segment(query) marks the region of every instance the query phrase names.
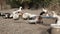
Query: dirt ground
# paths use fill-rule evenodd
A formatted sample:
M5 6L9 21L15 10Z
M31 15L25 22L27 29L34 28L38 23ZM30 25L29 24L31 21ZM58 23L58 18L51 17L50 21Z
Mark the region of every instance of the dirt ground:
M46 26L41 24L29 24L27 21L20 18L19 20L7 19L3 19L1 16L0 18L0 34L45 34L46 31L46 30L50 28L50 26ZM32 14L36 14L39 15L39 14L41 10L26 10L28 9L22 11L27 12ZM6 10L0 11L1 12L7 13L6 12L12 13L15 9L12 9L10 10ZM43 32L44 30L45 32ZM47 34L48 34L48 33L47 32Z

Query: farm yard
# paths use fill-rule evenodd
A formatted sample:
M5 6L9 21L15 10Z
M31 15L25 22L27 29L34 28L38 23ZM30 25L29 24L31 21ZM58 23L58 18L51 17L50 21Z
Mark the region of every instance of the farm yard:
M60 0L0 0L0 34L60 34ZM17 21L17 19L18 19L18 20Z
M30 24L26 21L28 20L24 20L20 18L19 20L7 19L3 19L1 16L0 18L0 34L50 34L46 31L51 28L49 27L51 26L47 26L42 24ZM25 12L26 12L39 15L39 14L41 10L29 10L26 9L22 11ZM6 10L0 11L0 12L4 13L2 12L7 13L5 12L11 13L15 10L18 10L16 9L9 9L11 10Z

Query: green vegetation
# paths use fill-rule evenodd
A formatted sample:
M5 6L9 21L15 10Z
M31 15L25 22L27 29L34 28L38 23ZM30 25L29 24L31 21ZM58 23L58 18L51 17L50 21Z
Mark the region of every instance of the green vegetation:
M37 8L42 7L40 8L45 7L49 7L49 5L50 5L54 4L52 5L58 4L60 7L60 0L7 0L7 4L8 4L12 5L10 6L14 8L15 7L23 6L25 9L25 7L32 8Z

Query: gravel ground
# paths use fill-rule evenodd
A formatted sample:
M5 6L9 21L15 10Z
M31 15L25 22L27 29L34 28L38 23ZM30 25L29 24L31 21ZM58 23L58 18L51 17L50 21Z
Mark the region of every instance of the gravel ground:
M1 16L0 18L0 34L45 34L46 30L50 28L49 26L45 26L41 24L27 24L29 23L25 20L21 19L17 20L9 19L3 19ZM27 12L33 14L37 14L37 16L40 12L40 10L27 10L27 9L22 11ZM11 10L6 10L0 11L0 12L4 12L4 13L8 12L11 13L16 9L9 9ZM45 31L44 33L42 32ZM47 32L47 34L48 34L48 33Z

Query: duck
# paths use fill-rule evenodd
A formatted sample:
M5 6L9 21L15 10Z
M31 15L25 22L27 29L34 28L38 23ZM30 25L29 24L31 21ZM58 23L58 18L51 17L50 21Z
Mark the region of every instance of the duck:
M42 17L38 15L32 15L30 19L27 21L31 24L36 24L39 23L37 24L42 23Z
M22 8L21 5L17 11L22 12Z
M21 6L18 10L13 12L13 14L20 12L22 12L22 8Z
M28 19L31 14L29 13L23 13L22 18L26 20Z
M41 15L45 14L47 11L47 10L43 8L41 13L39 14Z
M55 11L52 11L53 15L53 17L56 17L57 19L57 23L53 24L51 24L51 27L54 28L60 28L60 16L55 13Z
M18 19L20 14L21 16L22 14L22 8L21 6L18 10L13 12L10 16L11 17L13 17L13 19Z
M36 24L38 20L38 18L36 17L33 18L28 20L28 23L32 24L35 23Z
M48 10L43 8L41 14L40 12L40 16L43 16L50 17L49 12L48 14Z
M53 12L53 17L55 17L59 20L57 20L57 24L60 24L60 16L55 13L55 11L51 11Z
M34 14L31 14L29 17L29 18L33 18L39 15Z
M43 8L43 10L42 8L43 12L45 12L49 11Z
M43 8L41 13L39 14L41 15L45 14L47 11L47 10Z

